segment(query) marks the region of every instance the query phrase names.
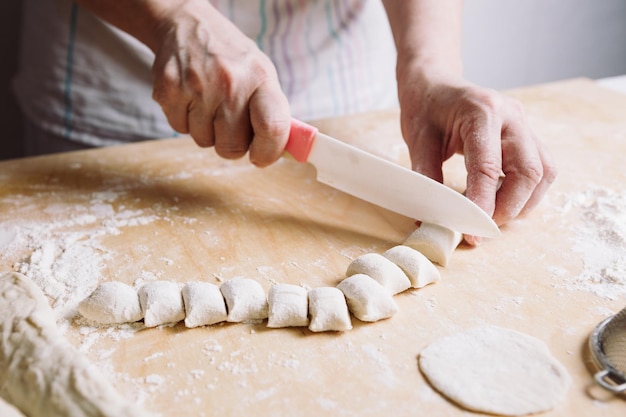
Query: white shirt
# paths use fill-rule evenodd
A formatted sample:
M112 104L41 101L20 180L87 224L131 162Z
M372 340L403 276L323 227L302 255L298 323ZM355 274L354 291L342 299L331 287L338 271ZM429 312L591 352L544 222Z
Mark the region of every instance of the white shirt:
M14 85L19 104L28 120L47 132L88 146L104 146L140 140L175 136L159 105L151 99L152 91L151 68L154 56L147 47L129 35L111 26L68 0L24 0L20 66ZM293 117L310 120L395 106L397 102L395 78L395 49L384 9L379 0L211 0L212 4L258 45L270 58L276 67L281 85L290 103Z

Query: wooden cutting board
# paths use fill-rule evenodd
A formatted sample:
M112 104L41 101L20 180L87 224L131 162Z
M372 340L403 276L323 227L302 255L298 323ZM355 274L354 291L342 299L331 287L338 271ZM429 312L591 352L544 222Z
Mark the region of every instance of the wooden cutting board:
M626 400L594 401L585 393L592 380L581 356L589 334L598 321L626 306L626 284L616 282L607 295L604 284L585 286L580 277L591 270L579 233L590 229L589 208L582 200L603 192L625 193L626 97L601 88L589 80L579 79L509 92L524 103L534 132L551 148L561 174L542 205L528 217L506 227L501 238L486 242L477 249L459 248L437 284L395 296L401 311L394 318L368 325L353 319L354 330L343 333L314 334L305 329L269 329L263 324L227 324L189 330L181 326L133 331L89 328L79 321L59 320L68 338L105 371L121 391L164 416L317 415L355 416L408 415L449 416L474 415L456 407L431 389L418 369L417 356L424 347L439 338L480 325L498 325L527 333L544 341L572 375L573 383L566 401L545 416L624 416ZM320 286L338 284L351 260L362 253L381 252L402 242L415 228L413 221L342 194L315 181L313 168L285 159L266 169L256 169L244 161L226 161L182 138L0 163L0 240L0 270L20 269L40 277L69 275L69 287L89 274L94 281L119 280L130 283L158 278L182 282L199 279L217 283L240 275L256 279L267 289L275 282ZM408 159L398 126L397 110L325 120L314 123L324 132L407 166ZM446 164L446 183L460 190L464 187L463 159L456 157ZM52 284L44 289L51 295L55 290ZM63 299L54 305L62 312Z

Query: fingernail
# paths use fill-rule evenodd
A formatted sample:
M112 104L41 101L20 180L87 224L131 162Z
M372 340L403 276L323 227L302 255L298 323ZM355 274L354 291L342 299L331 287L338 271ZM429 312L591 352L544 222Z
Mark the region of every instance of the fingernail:
M467 236L466 239L467 243L473 246L479 246L482 242L483 239L481 237L475 236Z

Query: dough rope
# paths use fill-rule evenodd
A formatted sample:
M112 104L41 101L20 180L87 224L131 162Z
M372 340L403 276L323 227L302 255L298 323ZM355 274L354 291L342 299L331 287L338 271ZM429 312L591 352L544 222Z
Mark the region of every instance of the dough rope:
M349 313L363 322L373 322L389 318L397 313L398 307L392 297L411 288L418 289L440 280L440 273L431 261L447 263L450 253L458 244L456 234L444 228L423 223L407 240L404 244L393 247L382 254L370 253L358 257L351 262L346 271L346 278L335 287L324 287L311 289L289 284L274 284L267 295L260 283L248 278L236 278L226 281L219 286L204 282L188 282L184 286L168 281L156 281L145 284L137 290L125 284L110 282L103 283L79 305L78 310L87 319L100 324L113 324L143 320L147 328L184 321L185 326L189 328L227 322L247 322L267 319L267 326L271 328L296 327L307 327L314 332L351 330L352 326ZM120 296L117 300L112 291L120 291ZM416 233L424 227L427 232ZM424 245L430 238L434 243Z
M146 417L150 415L118 393L97 368L90 364L62 335L56 325L55 315L42 292L29 278L17 273L0 274L0 396L30 417Z
M236 278L225 282L220 286L205 282L189 282L183 285L172 281L151 281L137 289L118 281L103 282L78 307L79 314L93 322L108 325L143 321L147 328L183 321L188 328L210 325L223 322L242 322L267 319L267 327L275 328L308 326L311 332L344 331L352 329L350 312L361 321L372 322L392 317L399 309L392 296L411 288L421 288L440 279L438 269L420 252L407 246L401 245L390 249L381 255L372 253L359 256L346 269L346 278L335 287L306 288L289 284L277 284L271 287L267 296L262 286L252 279ZM121 396L105 378L63 338L57 328L52 310L40 289L26 277L17 273L0 275L0 395L30 417L108 417L141 417L150 415Z

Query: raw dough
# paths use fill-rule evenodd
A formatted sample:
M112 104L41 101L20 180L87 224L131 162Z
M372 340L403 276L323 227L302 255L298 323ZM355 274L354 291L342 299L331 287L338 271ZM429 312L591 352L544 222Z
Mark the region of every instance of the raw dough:
M102 324L114 324L134 322L141 320L143 316L137 292L134 288L121 282L113 281L100 284L91 294L78 305L78 311L84 317L95 322Z
M400 293L410 288L411 284L410 280L400 267L385 257L377 253L370 253L360 256L353 260L349 265L346 272L346 276L361 274L367 275L377 281L393 295Z
M11 405L9 404L0 397L0 416L5 417L26 417L21 412Z
M195 327L215 324L227 320L227 313L225 301L218 286L207 282L189 282L183 287L182 292L186 315L184 322L186 327L191 328Z
M228 316L227 321L232 322L238 322L264 319L268 317L268 304L264 289L257 281L246 278L235 278L223 283L220 288L227 305L228 311Z
M144 313L144 323L146 327L153 327L165 324L176 323L185 319L185 311L180 287L177 283L169 281L154 281L145 284L139 288L138 293L141 306Z
M367 275L363 274L357 274L349 277L340 282L337 287L344 293L350 311L361 321L372 322L391 317L399 310L397 306L388 290L379 283Z
M276 284L270 288L268 295L268 305L269 309L267 326L271 328L292 327L306 326L309 324L308 313L308 297L306 289L297 285L285 284Z
M420 353L419 360L420 368L432 386L450 400L469 410L484 413L512 416L517 416L542 412L552 409L564 398L571 381L566 369L553 357L543 342L531 336L512 330L492 326L471 329L465 332L446 337L431 344Z
M453 252L460 243L463 237L461 233L446 228L441 226L429 223L422 223L419 228L414 231L404 242L403 245L408 246L420 252L433 262L437 263L445 267L448 263Z
M352 329L349 312L345 297L340 289L333 287L322 287L312 289L308 291L310 321L309 328L312 332L335 331L344 331Z
M421 288L429 284L440 280L440 272L427 257L420 252L407 246L399 245L385 251L382 255L401 268L408 277L413 288Z
M41 290L25 276L17 273L8 273L0 276L0 396L30 417L138 417L150 415L117 393L98 369L93 366L64 338L56 327L55 316Z

